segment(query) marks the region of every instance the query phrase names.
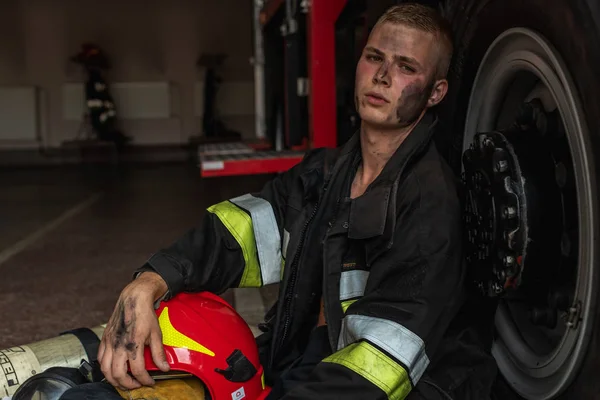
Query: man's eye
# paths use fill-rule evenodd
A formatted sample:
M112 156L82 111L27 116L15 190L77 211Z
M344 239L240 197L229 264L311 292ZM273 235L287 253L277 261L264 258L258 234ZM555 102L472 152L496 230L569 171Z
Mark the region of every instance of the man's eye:
M415 71L415 69L407 65L401 65L400 68L405 72L410 73L414 73Z
M367 55L367 59L370 61L374 61L377 62L381 61L381 57L376 55Z

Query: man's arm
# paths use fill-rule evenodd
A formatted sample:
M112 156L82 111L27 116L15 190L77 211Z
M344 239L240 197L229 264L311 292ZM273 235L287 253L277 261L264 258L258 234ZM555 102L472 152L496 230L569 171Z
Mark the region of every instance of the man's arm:
M404 400L423 375L435 353L437 345L463 301L463 268L458 203L446 204L429 203L416 196L400 207L393 245L389 251L373 263L369 272L359 271L352 276L366 280L364 295L352 301L339 300L345 312L336 351L316 366L310 379L287 394L283 399L323 399L356 398Z
M166 372L169 368L162 344L162 335L153 306L157 300L167 299L184 290L189 292L208 291L220 293L231 287L257 287L279 281L282 261L280 235L284 222L288 198L296 178L307 166L310 158L319 163L318 151L308 153L303 162L269 182L261 192L224 201L210 207L199 227L189 232L169 247L153 255L143 267L136 272L135 279L122 290L116 306L104 332L98 354L101 369L108 382L123 389L132 389L143 385L152 385L153 381L146 370L143 354L146 345L150 346L153 362Z
M145 265L135 272L152 271L157 272L167 283L168 291L165 297L167 299L182 291L194 292L207 291L219 294L230 288L241 287L259 287L269 284L279 282L282 262L281 249L281 233L283 228L288 195L296 178L305 168L307 164L321 157L322 151L318 150L309 153L300 164L281 174L266 184L260 192L244 195L223 201L209 207L199 226L189 231L173 244L151 256Z

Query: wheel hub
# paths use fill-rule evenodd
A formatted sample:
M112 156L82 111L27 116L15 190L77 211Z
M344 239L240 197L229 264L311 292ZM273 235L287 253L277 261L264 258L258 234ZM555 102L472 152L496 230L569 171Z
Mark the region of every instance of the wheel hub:
M572 280L557 261L562 257L569 257L574 239L568 232L563 232L567 217L564 203L565 199L560 190L572 180L572 173L555 156L555 149L548 145L548 136L561 136L560 126L552 114L545 114L539 101L531 101L523 106L514 124L504 131L479 133L463 157L466 196L464 218L466 237L466 259L470 267L471 278L483 294L492 297L505 296L519 289L519 296L531 305L530 316L533 323L551 328L557 327L558 312L566 310L573 295L563 284Z
M490 132L477 135L471 146L464 154L464 181L467 191L465 204L464 221L467 235L466 256L474 282L482 293L489 296L498 296L519 285L527 243L526 198L519 163L512 146L501 132Z
M552 148L547 145L547 135L558 133L558 125L552 115L546 115L538 101L525 103L513 125L506 130L478 134L463 157L466 194L464 221L466 229L466 257L475 284L486 295L494 297L504 295L520 287L530 302L543 307L550 293L546 288L552 287L558 269L551 261L560 256L563 220L562 200L559 188L561 181L567 181L567 173L555 159ZM543 323L542 311L536 311L533 317ZM555 319L548 315L551 325L555 323ZM555 174L555 170L564 174Z

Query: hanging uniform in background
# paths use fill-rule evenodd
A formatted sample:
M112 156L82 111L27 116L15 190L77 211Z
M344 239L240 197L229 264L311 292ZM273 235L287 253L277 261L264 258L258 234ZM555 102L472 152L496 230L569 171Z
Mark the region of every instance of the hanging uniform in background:
M131 140L117 128L116 119L117 114L116 107L107 83L102 75L102 71L110 68L110 64L105 54L96 44L84 43L81 50L76 56L71 58L72 61L80 64L84 67L88 75L85 87L86 106L87 106L91 125L98 139L104 141L112 141L120 148Z
M115 105L106 82L98 70L91 68L87 70L89 75L85 87L86 103L89 111L90 119L93 128L101 140L111 140L111 133L115 130L116 114Z

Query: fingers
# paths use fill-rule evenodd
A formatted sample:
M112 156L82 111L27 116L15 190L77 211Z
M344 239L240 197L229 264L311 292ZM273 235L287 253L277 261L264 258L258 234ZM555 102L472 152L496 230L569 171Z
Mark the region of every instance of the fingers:
M153 330L150 336L150 340L149 344L153 360L155 364L158 368L164 372L169 371L170 367L167 362L162 341L162 335L160 329L156 328L158 329Z
M144 349L146 344L150 345L153 359L156 365L165 372L169 370L162 344L162 339L156 315L153 306L153 300L140 280L136 286L133 285L125 289L122 293L105 330L98 352L98 360L107 381L114 386L123 390L139 388L143 385L148 386L154 385L154 381L146 369L144 354Z
M118 348L114 349L109 346L104 344L102 358L99 358L101 369L107 381L114 386L124 390L127 389L135 389L141 387L142 385L151 386L155 383L145 368L144 356L143 352L144 346L133 346L131 351L126 348ZM131 376L128 372L128 366L131 372Z
M129 357L129 366L132 374L137 381L143 385L147 386L151 386L155 383L145 368L144 349L143 341L139 342L139 340L136 345L130 349L128 349Z
M114 386L116 386L116 382L113 377L112 370L112 357L113 359L112 349L104 347L106 348L101 359L99 357L100 367L102 372L105 378L108 382Z
M128 374L128 366L127 362L130 357L131 350L135 349L135 343L131 344L131 339L135 334L133 330L133 322L135 319L135 304L131 307L126 307L127 300L120 299L107 325L98 351L100 366L106 380L114 386L123 389L135 389L142 385Z
M97 354L97 359L99 363L101 363L105 350L105 344L104 340L102 340L99 346Z
M125 390L128 389L134 389L138 388L142 386L139 381L138 381L128 374L127 362L128 360L128 353L124 351L119 352L114 354L111 365L111 377L113 381L108 380L113 385Z

